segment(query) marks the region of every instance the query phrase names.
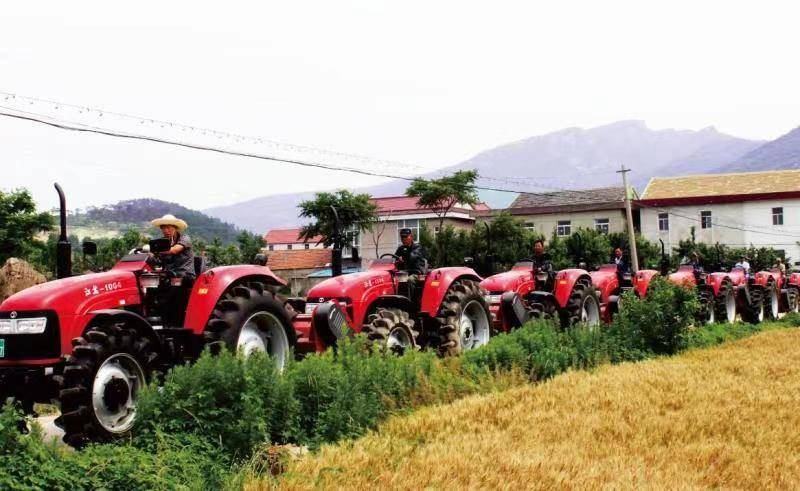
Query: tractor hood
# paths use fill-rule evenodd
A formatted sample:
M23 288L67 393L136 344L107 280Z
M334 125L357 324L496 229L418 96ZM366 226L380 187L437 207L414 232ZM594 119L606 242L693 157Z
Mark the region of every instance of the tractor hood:
M139 304L139 289L134 272L112 270L108 272L76 276L52 281L31 287L11 296L0 305L0 311L53 310L62 315L81 315L94 310L123 307L128 304Z
M348 298L357 301L361 298L365 291L369 290L375 287L392 287L392 277L389 271L381 270L371 270L367 271L343 275L325 280L313 287L308 292L307 297L309 301L315 301Z
M520 285L533 280L532 271L529 268L525 269L513 269L509 271L493 275L483 280L479 285L488 292L497 293L509 291L516 291Z

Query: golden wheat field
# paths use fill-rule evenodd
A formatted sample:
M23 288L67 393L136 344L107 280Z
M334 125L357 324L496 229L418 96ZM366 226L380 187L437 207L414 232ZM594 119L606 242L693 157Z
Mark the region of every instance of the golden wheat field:
M391 418L377 432L355 441L328 447L291 464L278 485L287 488L448 488L685 489L717 487L747 489L800 489L800 330L778 330L712 349L693 351L673 358L603 367L595 371L567 373L541 385L523 387L485 396L470 397L452 404L422 409L408 416ZM250 481L249 489L273 487L273 481Z

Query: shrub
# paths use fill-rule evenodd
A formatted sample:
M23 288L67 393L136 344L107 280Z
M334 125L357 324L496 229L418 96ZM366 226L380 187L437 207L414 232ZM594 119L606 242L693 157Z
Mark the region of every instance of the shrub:
M652 280L646 298L640 299L629 291L623 297L622 307L609 329L609 335L615 338L615 356L629 357L629 359L637 359L650 353L659 354L674 354L684 346L684 338L690 325L695 322L696 315L700 307L695 291L672 284L662 278L657 277Z
M253 355L247 359L224 351L215 357L205 352L194 365L180 366L170 371L161 388L149 388L143 392L138 409L134 443L141 448L152 449L162 434L179 435L195 435L215 442L231 457L246 457L256 444L281 437L285 429L293 424L291 419L296 412L290 388L285 377L280 376L272 360L264 355Z

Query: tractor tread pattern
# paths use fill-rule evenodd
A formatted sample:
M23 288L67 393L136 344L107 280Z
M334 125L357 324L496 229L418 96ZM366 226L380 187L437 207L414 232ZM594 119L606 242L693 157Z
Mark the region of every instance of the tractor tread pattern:
M561 325L565 328L580 323L582 318L582 306L586 297L591 296L597 299L595 287L591 283L586 280L579 280L575 284L565 307L559 311ZM599 307L599 301L597 306Z
M478 282L472 280L464 279L450 286L444 297L445 302L441 305L437 318L439 342L438 353L442 356L457 356L463 353L464 349L462 345L459 326L462 309L469 301L476 300L486 307L485 300Z
M108 433L96 421L92 410L91 392L94 375L104 360L114 354L123 352L133 356L139 361L149 381L158 356L150 347L150 343L134 342L144 339L136 329L111 317L100 319L96 326L89 328L86 334L73 340L75 347L72 355L67 357L62 377L53 379L59 384L59 401L61 408L61 414L54 423L64 431L63 441L72 447L80 448L91 442L111 441L121 436Z
M361 333L365 335L370 346L375 346L381 349L386 349L389 335L393 329L399 328L404 329L411 338L413 345L413 349L419 349L419 345L417 341L420 331L415 328L415 321L411 319L409 313L403 310L395 308L378 308L376 311L368 316L368 322L363 325Z

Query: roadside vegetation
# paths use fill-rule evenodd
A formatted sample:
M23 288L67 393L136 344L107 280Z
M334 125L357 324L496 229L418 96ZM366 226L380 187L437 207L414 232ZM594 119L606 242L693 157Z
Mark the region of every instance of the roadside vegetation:
M74 453L44 442L38 430L22 436L17 431L20 416L10 407L5 408L0 419L0 487L27 489L153 489L240 488L247 480L262 479L265 485L286 466L286 450L273 445L289 444L316 450L323 445L362 436L393 415L403 414L420 407L455 401L474 394L498 394L508 389L546 380L565 372L594 368L609 363L636 361L747 336L762 329L800 324L795 314L775 324L690 327L696 304L686 291L662 281L654 284L652 294L643 300L629 298L622 313L610 327L592 330L580 326L565 331L547 322L534 322L510 334L497 336L489 344L462 357L442 359L427 351L401 356L369 351L361 338L320 355L312 355L288 365L280 374L268 358L257 356L246 359L225 353L216 356L204 355L196 364L174 368L165 378L162 390L150 389L143 395L133 436L124 442L92 446Z

